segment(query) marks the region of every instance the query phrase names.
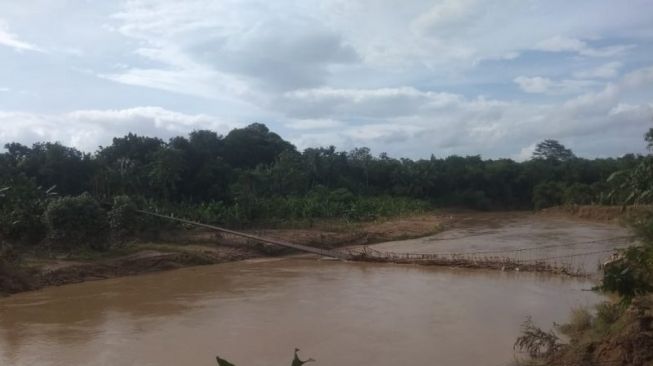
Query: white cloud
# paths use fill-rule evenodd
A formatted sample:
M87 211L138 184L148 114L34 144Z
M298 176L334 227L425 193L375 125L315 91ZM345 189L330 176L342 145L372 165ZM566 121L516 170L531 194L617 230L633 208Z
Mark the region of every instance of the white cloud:
M622 83L624 87L635 88L653 83L653 66L638 69L630 72L625 75L621 83Z
M106 79L130 85L140 86L211 99L225 99L243 97L249 93L249 87L241 81L227 74L221 73L202 66L190 63L174 69L155 69L131 68L123 72L98 75Z
M545 51L551 52L555 52L572 51L577 52L586 48L587 47L586 43L577 39L567 37L557 36L539 42L535 47L535 49Z
M58 141L64 144L89 152L95 151L98 146L110 144L113 137L122 136L130 132L142 135L166 138L181 135L185 135L196 129L209 129L223 133L240 125L201 114L191 115L171 111L158 107L137 107L128 109L114 110L82 110L61 114L37 114L22 112L7 112L0 111L0 142L6 143L16 141L28 144L40 141Z
M529 93L544 93L548 92L552 85L553 81L547 78L539 77L530 77L520 76L516 78L515 77L514 82L517 83L522 90Z
M318 130L322 129L337 128L346 125L341 121L330 119L297 119L284 123L284 126L290 129L297 130Z
M0 68L7 71L1 86L11 88L11 98L1 98L0 109L26 111L24 115L5 112L0 129L5 136L30 140L51 138L92 148L97 144L130 129L164 137L218 121L268 122L271 129L280 131L299 146L333 144L345 148L367 143L377 151L416 157L436 155L481 153L491 157L519 155L520 149L548 137L564 139L588 154L623 153L637 148L650 109L652 69L631 70L651 62L653 13L641 11L649 0L635 0L627 5L609 0L574 2L562 0L538 1L506 0L499 6L489 0L408 0L400 3L390 0L249 1L227 0L127 0L111 2L25 0L21 2L0 1L0 11L21 39L2 27L5 41L21 47L36 47L24 40L47 46L49 53L17 52L1 48ZM104 109L128 105L158 105L165 111L201 111L207 115L197 120L150 109L108 111ZM582 136L591 136L592 144L583 145ZM67 115L53 111L85 110ZM59 26L51 28L53 17Z
M122 11L113 16L119 23L115 29L126 37L139 40L143 45L134 52L140 56L159 64L150 68L131 67L106 76L113 81L208 97L234 95L241 98L254 98L260 89L287 90L298 87L321 85L330 73L330 67L358 62L358 55L352 47L344 43L339 35L307 16L289 16L267 11L271 6L262 2L257 9L203 0L192 0L181 3L144 0L128 2Z
M631 111L636 110L640 107L638 106L625 103L619 103L610 110L610 114L613 115L620 114L626 112L626 113Z
M517 161L522 161L527 160L531 158L536 148L536 143L534 143L530 145L522 148L519 152L519 153L513 155L511 158Z
M325 0L311 6L300 2L273 3L257 0L245 3L228 1L190 0L182 3L156 0L131 0L112 16L110 26L122 35L139 43L135 53L147 62L132 63L125 68L101 75L113 81L209 98L233 98L270 105L278 93L304 89L327 88L396 86L425 77L435 80L456 79L461 72L481 65L483 60L519 62L519 55L532 48L553 52L574 52L586 56L603 57L619 55L632 46L626 45L593 46L573 35L592 32L570 31L564 23L544 22L535 10L544 6L512 0L500 7L487 0L446 0L435 3L427 0L405 1L399 10L392 1L362 1ZM569 79L552 82L545 93L564 94L584 91L589 83ZM573 5L557 19L569 22L588 10L586 5ZM595 72L596 77L606 77L616 69L607 67ZM551 10L558 10L561 4L547 3ZM601 25L594 25L593 32L601 29ZM566 34L550 38L550 34Z
M285 93L281 98L273 102L277 108L288 114L305 117L318 117L330 115L344 118L359 117L391 118L395 116L400 116L414 114L420 114L421 110L442 108L453 103L457 103L462 96L449 93L425 92L412 87L400 87L398 88L360 89L326 88L304 89Z
M343 132L344 135L361 144L365 144L369 142L376 143L380 142L384 143L403 142L416 136L416 134L424 130L425 127L408 124L386 123L381 123L377 124L369 124L347 128Z
M631 151L643 151L641 135L648 127L653 111L653 103L625 104L621 99L628 93L649 88L653 80L653 69L645 68L628 74L615 83L607 83L597 91L589 91L558 104L525 103L481 98L467 98L457 94L425 92L414 88L354 89L315 89L285 94L289 106L301 105L303 110L291 109L287 112L296 115L301 112L308 118L348 118L355 120L346 125L320 131L302 131L290 137L299 147L333 144L344 149L367 144L376 152L385 151L393 154L415 156L415 151L434 152L441 156L451 154L482 154L492 157L511 157L521 159L529 157L535 143L547 138L556 138L569 143L582 156L622 154Z
M16 35L11 33L8 26L5 22L0 19L0 45L2 45L13 48L20 51L41 51L41 49L34 45L24 41L20 40Z
M565 94L572 94L582 92L593 86L598 85L595 82L586 80L576 80L568 79L557 81L552 80L548 78L536 76L534 77L519 76L513 80L524 92L538 94L560 95Z
M588 70L581 71L574 73L574 77L582 79L590 79L595 78L610 79L618 76L619 72L624 63L615 61L603 64L595 68Z
M613 57L622 54L628 50L632 49L634 45L617 45L595 48L590 46L584 41L575 38L563 36L556 36L538 42L534 48L536 50L551 52L575 52L583 56L596 57Z
M435 4L426 12L418 16L412 24L419 32L428 32L447 31L453 26L469 24L474 17L480 13L479 1L475 0L444 0Z

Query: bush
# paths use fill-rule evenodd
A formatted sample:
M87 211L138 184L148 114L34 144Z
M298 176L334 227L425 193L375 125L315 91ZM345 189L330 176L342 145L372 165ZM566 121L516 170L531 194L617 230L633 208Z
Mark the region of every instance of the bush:
M522 324L521 334L517 339L513 346L514 350L523 351L527 353L533 360L550 360L555 354L561 350L562 346L559 337L552 331L546 332L535 325L530 317Z
M108 218L111 231L112 239L121 242L128 238L136 233L140 226L140 216L138 218L137 207L131 198L125 195L124 195L114 197L112 209L108 213Z
M0 236L15 243L19 243L32 244L37 243L45 237L46 231L45 226L41 220L50 192L44 191L35 185L33 181L21 176L0 182Z
M85 246L97 250L104 250L108 248L109 221L106 213L101 207L97 201L91 197L87 192L81 195L73 197L65 197L52 201L48 206L45 212L44 218L48 229L48 235L52 243L67 249L73 249Z
M632 298L636 296L653 292L653 216L650 212L631 223L642 245L630 247L624 250L620 258L609 263L605 266L602 282L600 289L611 292L615 292L622 297L624 303L629 303Z
M637 236L641 240L643 245L648 246L653 246L653 210L650 209L635 217L630 223L634 230Z
M564 187L562 184L555 182L546 182L538 184L534 187L533 196L533 204L535 209L540 209L559 205L563 203L563 197Z
M20 257L18 252L12 246L0 241L0 298L3 294L7 294L24 291L28 290L32 288L32 282L30 276L20 265Z
M625 250L622 257L606 265L604 269L604 273L600 289L611 292L615 292L621 296L623 303L629 303L635 296L653 292L653 248L649 246L643 246L641 247L630 247Z
M473 191L466 191L461 194L461 203L466 207L478 210L489 210L491 206L491 201L486 195L484 191L478 190Z
M564 203L569 204L575 204L584 205L591 204L594 198L594 194L592 188L588 185L580 183L574 183L566 188L564 191Z
M617 303L615 304L608 302L603 302L596 306L597 311L595 323L595 327L601 330L609 329L610 326L616 322L623 313L625 308L620 304Z
M295 222L310 222L315 219L340 219L348 221L366 221L381 217L391 217L409 214L421 213L433 208L428 202L418 199L402 197L380 196L375 197L356 195L345 189L341 189L330 191L326 189L316 189L303 196L277 196L248 200L243 199L229 204L220 201L202 203L198 205L188 204L151 206L150 211L164 212L195 221L209 224L224 225L235 228L261 224L272 224Z
M573 310L569 322L560 326L559 329L562 333L571 336L576 336L586 331L592 327L593 321L593 317L587 309L583 308L578 308Z

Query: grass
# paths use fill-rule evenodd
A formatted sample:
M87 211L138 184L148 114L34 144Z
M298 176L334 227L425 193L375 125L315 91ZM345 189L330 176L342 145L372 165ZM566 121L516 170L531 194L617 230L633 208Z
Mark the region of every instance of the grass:
M29 269L26 268L15 263L10 263L0 259L0 296L28 290L32 288L32 283Z
M120 245L114 246L105 251L98 251L88 248L79 248L65 257L65 260L80 261L97 261L116 258L132 254L139 250L138 245L134 243L128 243Z

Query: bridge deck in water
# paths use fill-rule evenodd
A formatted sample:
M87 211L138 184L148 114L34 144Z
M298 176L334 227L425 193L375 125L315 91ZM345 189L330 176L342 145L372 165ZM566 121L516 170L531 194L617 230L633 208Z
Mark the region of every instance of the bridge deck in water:
M142 210L138 210L140 213L174 221L206 228L268 244L275 245L322 256L343 260L383 263L433 265L453 267L476 268L540 272L547 272L563 274L574 276L584 276L588 275L578 268L574 268L567 264L552 264L546 259L556 259L583 255L613 252L617 248L594 252L568 255L554 258L542 258L526 260L520 260L507 256L502 257L494 256L485 256L496 251L463 252L459 253L438 253L426 254L382 252L367 247L336 250L327 250L280 240L262 237L216 226ZM539 249L531 247L497 252L516 252L535 249ZM595 241L603 241L626 238L627 237L615 237ZM571 245L570 243L566 243L548 246L550 247Z

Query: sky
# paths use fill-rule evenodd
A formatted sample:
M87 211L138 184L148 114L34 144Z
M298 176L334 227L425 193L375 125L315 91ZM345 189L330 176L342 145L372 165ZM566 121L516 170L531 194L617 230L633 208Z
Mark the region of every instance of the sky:
M413 158L444 157L452 154L527 160L538 142L550 138L559 140L581 157L604 157L646 152L642 135L653 126L653 0L498 0L260 0L20 0L1 0L0 5L0 143L57 141L90 153L111 143L111 138L131 132L165 139L203 128L223 133L259 121L300 148L334 145L343 151L366 145L376 154Z

